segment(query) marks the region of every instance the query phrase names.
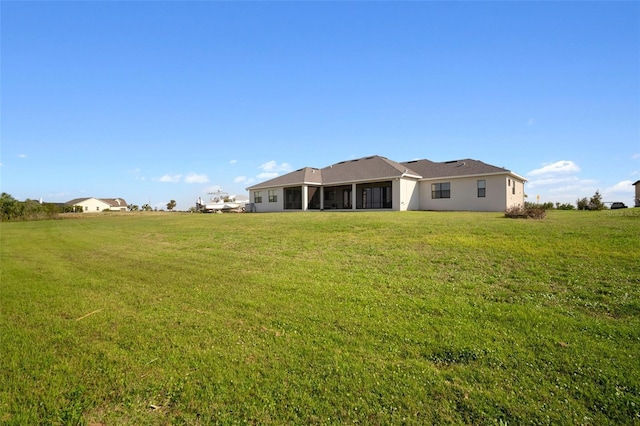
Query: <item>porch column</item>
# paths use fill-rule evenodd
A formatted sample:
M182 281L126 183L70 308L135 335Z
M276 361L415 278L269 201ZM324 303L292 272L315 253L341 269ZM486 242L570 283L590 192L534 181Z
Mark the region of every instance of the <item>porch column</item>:
M356 183L352 183L352 187L351 200L352 210L356 210L356 204L357 200L356 191Z
M320 209L323 210L324 210L324 187L322 186L319 187L320 195Z
M307 211L308 209L308 185L302 185L302 211Z

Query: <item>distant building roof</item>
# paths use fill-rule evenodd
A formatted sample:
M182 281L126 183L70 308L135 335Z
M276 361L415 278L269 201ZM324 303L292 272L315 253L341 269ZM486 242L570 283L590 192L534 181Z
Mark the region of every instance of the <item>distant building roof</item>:
M82 198L77 198L66 202L65 205L71 206L82 203L84 201L91 199L95 199L103 202L107 204L112 207L127 207L127 204L125 200L121 198L105 198L87 197Z

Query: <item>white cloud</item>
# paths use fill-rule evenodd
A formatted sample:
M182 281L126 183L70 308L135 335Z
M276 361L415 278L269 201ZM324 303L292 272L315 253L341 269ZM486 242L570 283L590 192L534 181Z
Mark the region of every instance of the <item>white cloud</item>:
M531 118L527 121L527 125L530 126L534 125L535 124L535 120L532 118Z
M536 176L551 175L573 173L579 172L580 170L579 166L572 161L566 160L563 160L548 164L538 169L533 170L528 173L529 176Z
M636 160L640 159L640 153L635 153L637 154L633 154L631 157L632 160Z
M549 193L554 195L559 194L559 195L574 194L578 194L586 192L590 193L596 190L597 188L593 181L578 181L574 184L570 184L562 186L557 186L552 188L548 190Z
M577 164L569 160L562 160L549 164L545 164L540 168L532 170L527 174L530 178L527 184L527 190L528 194L532 199L537 201L537 196L540 195L541 201L564 202L575 202L576 199L592 193L598 189L598 181L593 179L585 179L578 176L578 174L581 170Z
M259 166L259 168L265 172L287 172L291 171L291 166L287 163L283 163L279 164L275 161L271 160L273 161L266 162Z
M234 183L248 185L253 184L251 183L255 182L255 178L249 178L245 176L238 176L234 179Z
M154 182L155 181L166 183L176 183L183 182L188 184L197 183L205 183L210 181L207 175L194 173L190 173L186 175L178 174L166 174L158 178L153 178ZM146 179L143 176L141 179L142 180Z
M590 185L595 185L597 181L590 179L581 179L575 176L568 176L562 177L550 176L544 178L531 180L526 184L530 188L534 188L544 186L553 186L557 187L562 184L565 187L582 187Z
M203 174L190 173L185 177L184 182L187 183L204 183L209 182L209 180L207 176Z
M277 172L264 172L257 175L258 180L259 179L270 179L279 176L279 173Z
M168 175L168 174L156 179L154 179L160 182L169 183L174 183L179 182L182 176L181 174Z
M18 158L27 158L27 155L25 154L20 154L19 153Z
M264 172L258 174L256 177L258 179L271 179L279 176L280 172L289 173L292 169L291 165L285 162L279 164L273 160L262 164L258 167Z
M610 192L617 193L632 193L634 192L634 188L633 183L631 180L624 180L604 190L603 192L610 193Z
M237 160L233 159L234 160L230 160L229 163L233 165L235 165L237 162Z

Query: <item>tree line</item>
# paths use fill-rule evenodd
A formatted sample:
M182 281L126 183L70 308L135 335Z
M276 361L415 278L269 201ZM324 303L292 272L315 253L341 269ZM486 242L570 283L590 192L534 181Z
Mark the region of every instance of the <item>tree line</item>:
M526 202L524 207L531 208L541 208L547 210L555 209L560 210L595 210L593 211L602 210L607 208L602 199L602 197L598 189L591 198L584 197L576 200L575 205L571 203L562 203L556 202L555 204L551 202L541 203L534 203Z
M54 203L40 202L36 200L27 199L23 201L16 200L14 197L7 193L3 192L0 196L0 221L16 221L29 220L52 219L61 213L82 213L82 207L78 206L68 206L61 203ZM144 204L140 206L133 204L127 206L130 211L157 211L157 208L153 208L148 204ZM167 205L167 209L173 211L177 204L175 200L171 200Z
M55 203L41 203L38 201L28 199L24 201L18 201L9 194L4 192L0 196L0 221L19 220L33 220L53 218L59 213L80 211L75 206L66 206Z

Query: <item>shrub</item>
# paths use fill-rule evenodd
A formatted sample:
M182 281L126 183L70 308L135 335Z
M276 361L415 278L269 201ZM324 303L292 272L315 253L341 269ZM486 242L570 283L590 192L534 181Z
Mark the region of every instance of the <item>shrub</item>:
M527 209L526 214L527 212L527 217L534 219L542 219L546 217L546 210L543 208L529 208L531 209Z
M531 207L516 206L508 208L505 212L505 217L510 218L522 218L543 219L546 215L546 209L539 207Z
M505 217L512 218L524 218L528 217L526 213L527 209L525 207L518 205L519 206L515 206L508 208L505 212Z
M556 209L561 210L575 210L575 206L573 204L569 203L564 203L562 204L558 202L557 204L556 202Z

